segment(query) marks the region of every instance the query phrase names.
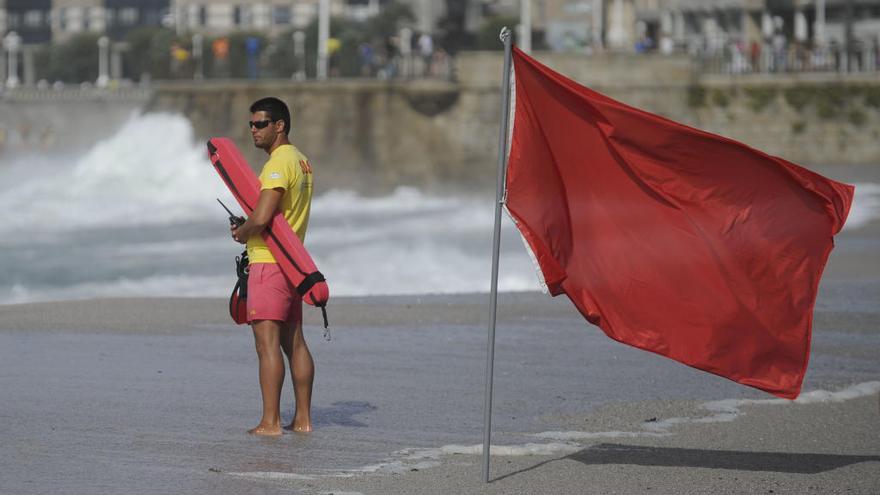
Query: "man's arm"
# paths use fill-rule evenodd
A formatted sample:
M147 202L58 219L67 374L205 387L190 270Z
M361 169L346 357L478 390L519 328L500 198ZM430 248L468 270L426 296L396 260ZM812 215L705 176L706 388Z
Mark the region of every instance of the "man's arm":
M259 235L266 227L270 223L272 218L279 208L280 203L284 193L284 188L269 189L261 190L257 205L252 213L245 223L238 227L231 225L231 231L233 239L242 244L246 243L249 238L254 235Z

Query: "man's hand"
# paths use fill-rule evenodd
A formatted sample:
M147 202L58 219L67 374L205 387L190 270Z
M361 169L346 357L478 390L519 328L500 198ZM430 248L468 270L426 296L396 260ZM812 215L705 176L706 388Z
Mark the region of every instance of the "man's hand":
M246 244L247 240L248 239L241 239L238 231L239 227L238 225L232 224L230 226L231 233L232 239L241 244Z
M251 214L242 225L230 227L232 237L238 243L245 244L251 236L260 234L270 222L273 216L279 207L284 191L282 188L262 190L259 197L257 205Z

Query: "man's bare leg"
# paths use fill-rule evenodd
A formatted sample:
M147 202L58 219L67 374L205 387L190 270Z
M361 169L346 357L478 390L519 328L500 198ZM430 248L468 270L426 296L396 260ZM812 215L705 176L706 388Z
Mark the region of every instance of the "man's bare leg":
M261 422L254 428L248 432L257 435L275 436L282 434L280 423L280 399L284 378L284 365L280 342L282 322L270 320L258 320L253 323L253 330L259 362L259 378L263 403L263 412Z
M296 432L308 432L312 431L310 415L310 407L315 369L314 362L304 337L301 319L298 323L284 325L281 335L281 343L289 362L291 376L294 388L295 404L295 413L293 421L287 428Z

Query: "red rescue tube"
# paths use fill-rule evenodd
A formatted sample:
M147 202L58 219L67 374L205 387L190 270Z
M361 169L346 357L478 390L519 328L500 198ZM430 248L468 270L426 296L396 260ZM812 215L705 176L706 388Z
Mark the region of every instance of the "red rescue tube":
M329 299L329 289L324 276L320 273L311 257L296 234L279 211L274 216L271 222L261 234L284 275L307 303L317 307L324 307ZM260 195L260 181L230 138L210 138L207 144L210 160L233 195L247 215L251 215Z

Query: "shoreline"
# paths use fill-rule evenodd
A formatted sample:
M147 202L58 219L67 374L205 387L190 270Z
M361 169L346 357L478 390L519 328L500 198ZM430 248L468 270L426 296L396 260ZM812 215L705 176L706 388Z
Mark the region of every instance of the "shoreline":
M669 401L608 405L576 419L595 428L623 427L627 430L548 432L534 435L535 443L515 444L492 443L489 483L481 481L482 444L433 447L400 450L381 463L340 473L310 474L291 472L213 472L307 493L348 493L405 494L416 492L429 494L466 493L634 493L638 492L684 494L718 491L725 493L875 493L880 486L880 446L871 439L851 430L875 425L880 417L880 380L833 391L811 390L794 401L778 399L699 401ZM845 427L834 417L843 415L853 422ZM659 411L672 416L643 418ZM798 433L780 438L779 430ZM816 438L835 440L820 445ZM839 444L843 439L847 445L843 450Z
M185 330L203 330L211 326L236 327L228 315L228 300L220 298L178 297L122 297L0 304L0 331L16 330L97 331L143 332L152 329L163 333L172 329ZM371 311L370 326L383 325L442 323L476 325L488 320L489 293L353 296L332 296L328 305L330 327L357 327L361 319L357 316L360 311ZM579 317L579 314L564 295L552 299L547 293L525 292L500 292L498 297L499 319L519 320L528 315L544 317ZM304 324L308 327L324 327L318 308L303 303ZM446 312L442 311L453 306L464 311Z

